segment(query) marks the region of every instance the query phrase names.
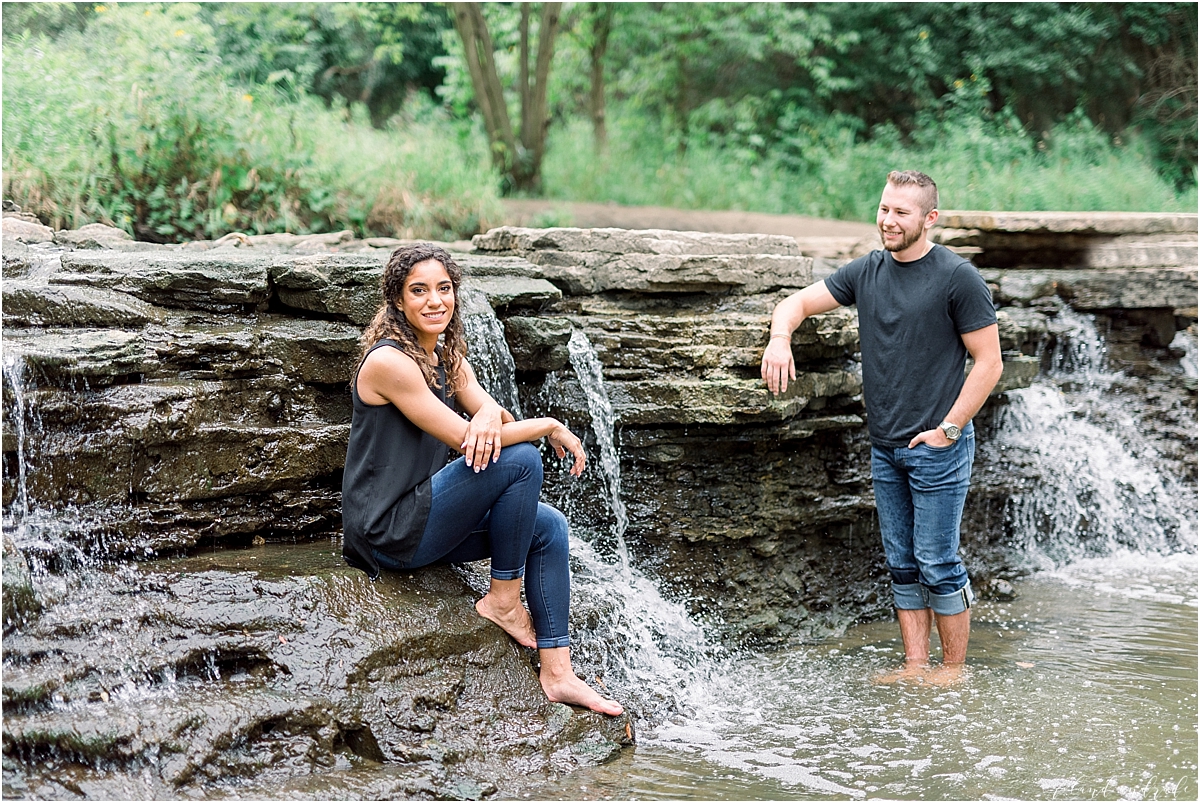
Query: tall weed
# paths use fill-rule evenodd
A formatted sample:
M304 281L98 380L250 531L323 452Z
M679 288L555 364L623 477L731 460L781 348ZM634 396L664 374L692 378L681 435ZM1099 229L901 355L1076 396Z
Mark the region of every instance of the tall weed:
M486 148L476 133L428 108L382 132L310 97L281 99L272 88L234 87L216 53L214 36L192 4L97 6L99 13L85 34L67 34L53 41L41 37L7 39L4 44L4 194L57 227L101 221L124 228L139 238L163 241L219 236L228 231L308 233L349 228L364 236L378 234L445 239L471 235L498 215L497 183L487 170Z
M753 147L731 135L723 142L706 131L673 148L655 123L634 112L615 110L610 117L608 153L598 157L593 150L590 127L580 120L553 133L544 168L545 194L558 199L800 214L873 222L883 178L892 169L919 169L933 176L939 185L943 208L1025 211L1196 211L1196 185L1178 192L1158 175L1142 141L1134 134L1116 143L1077 113L1039 142L1031 139L1009 113L989 117L965 111L925 120L915 136L905 139L895 127L879 126L864 140L845 119L781 119L777 140L768 146Z

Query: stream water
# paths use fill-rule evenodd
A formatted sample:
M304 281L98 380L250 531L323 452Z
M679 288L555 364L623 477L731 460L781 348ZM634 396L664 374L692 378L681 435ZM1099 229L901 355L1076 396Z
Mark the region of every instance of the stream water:
M720 654L694 626L660 633L653 646L662 672L616 682L643 715L640 745L617 761L526 792L528 798L875 799L1197 799L1197 576L1195 495L1155 468L1152 445L1137 436L1129 400L1109 392L1118 375L1107 368L1104 343L1090 318L1063 309L1057 322L1060 332L1051 372L1030 388L1012 393L987 449L1015 452L1044 479L1035 491L1012 498L1006 511L1032 574L1018 583L1015 601L980 603L974 610L968 680L953 688L873 685L871 676L902 661L903 651L895 624L881 621L850 628L843 637L819 645L799 644L770 653ZM624 595L625 619L650 620L668 605L653 587ZM668 690L671 704L660 721L645 704L649 690ZM583 341L572 344L577 371L588 364Z
M986 449L1015 454L1044 480L1034 492L1012 498L1007 513L1032 573L1016 584L1016 599L976 605L967 679L954 688L873 685L872 675L899 662L903 653L894 623L877 622L850 627L841 637L816 644L798 642L766 654L728 649L646 578L624 549L600 551L600 539L579 526L573 542L573 621L577 666L604 677L610 691L638 715L639 744L609 764L501 791L503 796L535 798L826 799L1197 799L1197 587L1195 498L1184 484L1156 470L1152 445L1129 433L1130 399L1108 392L1115 377L1106 367L1103 343L1089 319L1064 311L1060 352L1053 356L1054 370L1029 389L1013 392ZM606 484L623 547L618 442L596 355L584 337L571 342L572 363L587 397ZM9 511L5 527L36 565L46 537L22 498ZM35 579L48 602L86 592L85 572L47 572L34 565ZM503 359L489 359L487 381L508 387L513 377ZM23 411L25 380L17 365L5 363L5 376Z

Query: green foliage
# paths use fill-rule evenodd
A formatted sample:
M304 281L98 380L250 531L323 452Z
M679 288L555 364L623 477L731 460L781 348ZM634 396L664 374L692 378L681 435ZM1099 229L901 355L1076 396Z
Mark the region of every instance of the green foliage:
M895 166L917 166L938 178L948 207L1195 210L1197 144L1197 5L1169 3L695 3L613 4L606 59L609 153L596 158L588 122L592 4L566 4L550 85L551 141L544 168L545 193L556 198L803 213L871 220L882 174ZM216 236L230 230L302 232L352 228L363 234L466 235L496 219L498 178L474 113L471 83L446 8L428 3L295 3L117 4L4 2L3 166L5 194L58 226L110 221L147 240ZM510 88L517 74L519 6L489 2L484 10L496 43L497 68Z
M57 39L24 34L4 42L4 194L59 227L101 220L120 226L141 239L164 241L217 236L231 230L313 232L351 228L362 234L393 234L450 237L473 233L495 211L496 191L476 136L425 106L420 116L397 120L388 132L373 131L360 116L331 114L318 100L304 94L285 102L269 87L247 90L233 86L217 51L217 38L194 4L99 6L85 34L64 31Z
M70 30L83 31L94 14L94 4L82 2L4 2L0 7L2 11L3 29L6 36L16 36L22 34L41 34L53 37Z
M1118 147L1081 112L1051 130L1041 144L1032 143L1011 111L986 120L968 111L925 120L917 138L905 138L896 126L880 125L862 140L839 118L796 120L795 133L777 148L761 151L744 143L723 144L704 133L696 134L679 150L639 112L628 110L611 118L609 151L602 159L594 156L586 123L575 122L553 138L544 169L547 196L572 200L801 214L872 222L885 175L892 169L921 169L938 181L944 209L1194 211L1197 200L1195 185L1179 193L1155 173L1141 139Z
M368 108L372 124L379 129L402 107L408 95L419 89L432 94L443 78L443 72L433 61L443 53L442 32L449 24L445 9L439 5L412 3L307 3L203 3L202 15L216 33L223 60L239 83L276 85L289 90L292 95L311 91L331 105L360 102Z
M611 96L661 122L660 133L674 139L676 148L690 147L698 133L764 153L774 149L795 119L811 124L832 117L863 141L879 126L891 125L909 142L933 115L971 110L985 118L1011 109L1033 142L1079 109L1108 134L1122 134L1131 124L1140 128L1158 170L1179 188L1196 183L1196 5L1192 3L826 3L804 4L669 3L619 6L608 62L612 67Z

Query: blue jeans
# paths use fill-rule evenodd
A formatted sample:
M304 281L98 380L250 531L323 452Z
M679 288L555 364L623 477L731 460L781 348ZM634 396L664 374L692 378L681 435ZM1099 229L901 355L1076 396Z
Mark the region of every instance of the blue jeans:
M920 444L911 449L873 446L871 463L874 492L883 545L891 576L894 601L898 609L917 610L929 608L939 615L955 615L968 609L974 600L967 573L958 554L962 513L967 493L975 448L974 426L968 423L957 442L943 449Z
M541 456L533 444L524 443L503 447L499 461L476 473L461 457L437 472L432 479L432 500L430 513L420 542L409 563L401 563L375 549L374 555L384 569L407 570L432 565L491 559L491 577L498 580L525 579L525 593L537 637L537 648L569 647L568 624L570 591L568 525L561 511L538 501L543 479Z

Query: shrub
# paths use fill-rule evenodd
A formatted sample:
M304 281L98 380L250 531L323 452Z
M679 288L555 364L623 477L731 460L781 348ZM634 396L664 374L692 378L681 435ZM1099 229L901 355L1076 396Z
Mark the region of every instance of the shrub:
M818 118L797 110L780 118L773 143L739 136L737 121L745 109L728 109L727 137L714 137L711 126L678 147L638 113L614 109L610 117L609 152L600 158L593 154L590 129L582 121L563 127L553 137L544 168L546 195L562 199L801 214L872 222L884 176L891 169L920 169L937 179L944 207L1025 211L1057 210L1194 211L1197 199L1195 184L1178 192L1158 174L1142 140L1135 133L1117 142L1095 127L1083 113L1076 113L1041 140L1032 140L1009 111L993 115L951 104L943 114L926 116L912 137L904 137L893 125L876 126L866 138L851 121L836 116ZM721 111L708 106L704 111L710 122Z
M271 89L233 86L216 52L213 34L192 4L96 6L97 14L85 33L67 33L54 40L24 35L4 41L4 152L5 194L58 228L100 220L125 229L140 239L168 241L219 236L228 231L309 233L350 228L364 236L380 234L442 238L471 235L497 213L496 181L488 174L476 133L431 112L380 132L307 96L285 102Z

